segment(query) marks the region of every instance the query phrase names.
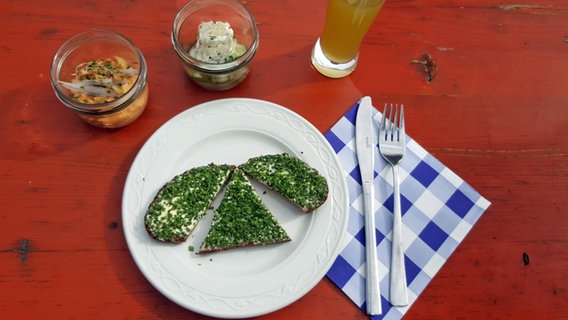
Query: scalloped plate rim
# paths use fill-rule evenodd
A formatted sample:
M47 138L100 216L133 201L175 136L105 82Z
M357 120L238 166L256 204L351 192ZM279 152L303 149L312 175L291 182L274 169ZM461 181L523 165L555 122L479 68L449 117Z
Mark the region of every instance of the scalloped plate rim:
M336 154L323 135L309 122L293 111L275 103L262 100L246 98L227 98L202 103L189 108L170 119L154 132L140 149L131 166L125 183L122 204L122 215L124 232L128 247L137 266L148 281L160 292L174 302L189 310L206 315L223 318L237 318L258 316L278 310L296 301L313 288L325 275L338 255L341 248L348 221L348 192L344 174ZM330 192L325 212L314 212L314 215L329 215L311 219L309 229L315 228L318 233L324 232L331 243L322 245L328 255L323 255L320 248L314 254L317 261L322 256L323 262L315 261L317 270L309 270L308 280L303 278L306 271L298 276L297 280L267 288L268 303L261 299L266 297L232 297L233 308L221 309L225 302L220 298L221 304L215 305L215 295L205 295L196 299L203 302L188 301L190 293L177 287L176 273L160 279L156 275L157 269L165 267L158 262L154 264L148 256L156 253L163 254L156 241L152 239L146 247L142 247L137 237L144 237L141 233L141 226L132 221L144 214L144 206L149 200L144 197L144 189L148 183L145 178L146 174L140 170L145 167L150 172L156 158L161 154L151 149L168 147L168 136L184 129L185 125L198 121L207 121L208 116L215 118L215 113L223 110L231 112L249 112L246 108L255 109L258 114L273 114L270 120L279 125L281 121L293 122L306 130L309 135L304 142L289 142L286 133L278 138L286 145L296 148L299 143L313 148L316 143L330 158L323 174L328 180L333 179L334 185L330 186ZM258 124L225 124L230 132L233 125L240 130L257 130ZM322 166L326 159L319 158L305 159ZM247 303L255 302L255 298L262 303L248 307ZM272 292L279 292L280 296L272 296ZM305 248L300 243L298 251ZM292 150L296 153L302 153L302 150ZM206 132L201 139L208 137ZM172 270L159 270L168 273ZM307 141L313 138L317 141Z

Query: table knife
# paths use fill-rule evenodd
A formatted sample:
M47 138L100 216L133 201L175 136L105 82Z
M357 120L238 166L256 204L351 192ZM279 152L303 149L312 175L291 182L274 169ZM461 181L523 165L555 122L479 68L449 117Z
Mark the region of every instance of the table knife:
M356 117L355 129L356 151L361 175L363 194L365 229L366 267L366 302L367 314L372 315L378 315L382 314L381 298L379 284L380 280L376 244L374 201L374 155L376 151L376 147L373 136L372 104L371 97L365 96L360 101Z

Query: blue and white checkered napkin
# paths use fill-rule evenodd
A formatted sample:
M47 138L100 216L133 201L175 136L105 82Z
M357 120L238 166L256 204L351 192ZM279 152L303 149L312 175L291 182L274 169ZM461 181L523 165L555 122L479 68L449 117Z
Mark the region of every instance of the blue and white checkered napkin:
M416 142L407 136L406 152L399 169L401 184L401 203L403 218L403 236L409 299L409 307L392 307L389 303L389 273L391 250L393 197L392 192L392 171L380 154L377 144L375 159L375 194L376 228L381 279L380 284L383 314L372 319L400 319L433 278L488 207L490 203L453 172L437 160ZM349 192L350 208L348 229L343 248L327 275L358 306L365 312L365 243L361 180L355 147L355 120L358 107L357 102L325 135L338 156L345 173ZM380 119L380 114L374 108L375 120ZM374 122L376 132L378 129L378 121Z

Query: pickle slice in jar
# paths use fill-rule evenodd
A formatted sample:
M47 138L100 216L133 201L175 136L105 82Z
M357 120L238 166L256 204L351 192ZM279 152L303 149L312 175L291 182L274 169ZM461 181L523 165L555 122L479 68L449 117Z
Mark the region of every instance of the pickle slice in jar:
M234 53L235 57L239 57L243 55L246 51L247 49L245 45L239 43L235 46Z

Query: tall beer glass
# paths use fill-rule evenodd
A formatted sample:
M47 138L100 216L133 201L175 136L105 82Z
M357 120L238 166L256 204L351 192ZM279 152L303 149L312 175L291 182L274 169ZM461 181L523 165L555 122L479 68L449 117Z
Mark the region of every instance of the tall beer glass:
M344 77L353 72L357 64L358 54L360 44L383 4L385 0L328 0L326 15L323 33L317 41L312 51L312 64L319 72L329 77L336 78Z

